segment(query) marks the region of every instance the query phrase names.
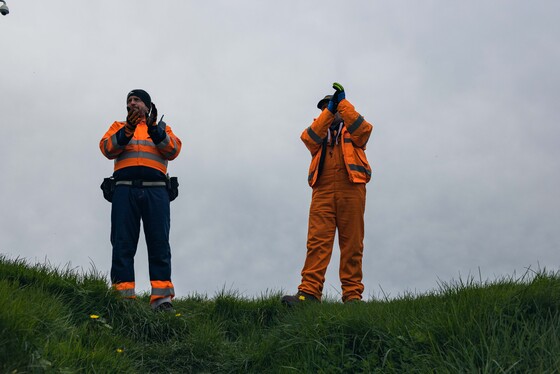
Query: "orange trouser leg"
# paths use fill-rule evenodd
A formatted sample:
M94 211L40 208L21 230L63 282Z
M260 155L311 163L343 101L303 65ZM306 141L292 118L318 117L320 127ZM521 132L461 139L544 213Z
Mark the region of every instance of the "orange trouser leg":
M344 185L338 184L336 203L337 209L337 222L340 252L341 253L339 273L342 289L342 298L344 302L351 299L361 299L364 288L362 281L363 274L362 269L364 226L364 216L366 196L366 188L365 184L350 184Z
M334 202L334 193L332 189L314 188L311 203L309 217L306 260L301 273L302 280L298 290L313 295L319 299L321 298L326 270L331 258L336 228L336 208Z

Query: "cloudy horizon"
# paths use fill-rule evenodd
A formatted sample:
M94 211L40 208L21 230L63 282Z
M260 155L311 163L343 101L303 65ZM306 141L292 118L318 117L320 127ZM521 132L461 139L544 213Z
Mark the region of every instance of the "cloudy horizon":
M316 101L332 91L331 82L343 83L349 100L374 127L366 153L374 171L367 189L364 276L365 299L431 291L455 279L493 280L543 269L558 271L560 263L560 108L559 2L443 2L360 2L312 1L275 4L247 0L231 3L223 0L204 3L171 0L161 4L140 0L81 2L10 1L10 14L0 19L3 52L0 79L3 133L0 232L0 254L89 271L93 267L107 275L110 268L110 204L103 199L99 186L114 165L99 152L98 142L114 120L124 120L126 92L143 87L184 145L181 155L169 164L169 174L179 177L179 196L171 205L172 278L178 297L199 293L211 296L225 288L252 298L271 291L296 292L304 259L311 188L306 184L310 155L298 136L318 114ZM140 291L149 289L146 248L142 232L136 259L136 280ZM339 298L338 264L339 250L336 243L324 288L329 297Z

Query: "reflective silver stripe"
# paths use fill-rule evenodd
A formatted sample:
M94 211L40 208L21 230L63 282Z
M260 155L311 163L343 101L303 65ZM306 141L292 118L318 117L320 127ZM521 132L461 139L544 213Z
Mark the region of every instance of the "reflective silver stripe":
M349 127L348 128L349 133L351 133L351 134L358 129L361 124L363 123L364 119L361 115L360 115L356 121Z
M172 143L173 148L172 149L170 152L166 152L167 156L170 157L174 156L177 152L177 145L175 139L170 138L170 140Z
M317 143L320 144L322 143L323 139L318 136L311 128L311 125L307 130L308 135Z
M116 133L110 137L113 147L117 149L121 149L125 147L124 145L119 145L117 140L117 136Z
M115 151L117 151L122 149L125 147L118 144L116 134L114 134L109 138L105 140L104 144L104 148L106 155L113 156L117 155L117 152L110 152L108 148L108 147L110 141Z
M152 187L162 186L166 186L166 182L164 181L144 181L140 182L141 186ZM123 181L118 181L114 184L117 185L133 185L133 181L121 180Z
M371 172L363 166L352 164L350 164L348 165L351 170L356 171L367 174L367 175L371 175Z
M175 295L174 288L152 288L152 290L151 294L154 296L173 296Z
M164 155L165 156L170 158L177 153L177 148L175 140L171 138L167 133L166 136L164 140L157 145L157 147ZM172 147L171 151L165 151L162 149L166 147L170 144L168 143L172 143Z
M315 171L313 171L310 175L309 173L308 180L309 181L311 181L315 173Z
M131 140L128 145L138 145L151 147L158 148L160 152L162 152L166 157L170 157L176 154L177 151L175 141L168 136L166 133L166 137L161 142L156 145L153 141L139 140ZM162 148L164 148L171 142L172 142L174 147L171 151L167 152L163 151Z
M118 291L121 296L126 297L134 297L135 295L135 290L133 289L126 289L124 290L120 290Z
M126 159L137 158L144 158L152 160L160 163L166 166L167 168L168 161L163 158L155 154L146 152L126 152L122 154L117 158L116 162L118 162Z
M168 145L170 141L170 138L167 133L165 137L159 144L158 142L157 147L159 148L164 147Z
M155 147L156 145L152 142L154 141L138 140L132 140L127 144L132 145L138 145Z

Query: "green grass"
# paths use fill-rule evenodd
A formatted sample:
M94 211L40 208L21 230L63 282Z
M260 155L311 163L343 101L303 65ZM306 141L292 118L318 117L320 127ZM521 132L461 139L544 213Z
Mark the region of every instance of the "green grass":
M0 373L238 373L242 372L311 373L560 373L560 275L544 271L529 273L518 279L507 278L489 282L461 281L439 285L437 291L419 295L408 294L391 300L375 300L360 304L345 305L332 301L289 309L279 303L280 294L270 292L258 298L248 299L232 291L223 291L212 298L197 294L174 300L177 314L158 314L149 310L147 294L132 302L120 299L112 292L105 279L94 270L85 274L43 265L30 265L20 259L12 260L0 255Z

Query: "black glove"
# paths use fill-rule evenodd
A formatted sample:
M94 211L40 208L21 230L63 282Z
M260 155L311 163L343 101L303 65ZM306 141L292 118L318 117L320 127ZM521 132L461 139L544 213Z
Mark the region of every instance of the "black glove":
M141 122L142 118L142 116L138 110L133 110L129 109L126 121L125 130L125 136L129 138L132 137L135 131L137 125Z
M165 139L166 135L165 129L166 125L163 121L163 114L162 117L158 123L155 123L155 118L154 120L154 124L150 126L148 126L148 133L152 140L156 145L160 143L161 141Z
M153 126L157 126L156 119L157 121L157 116L158 114L157 109L154 103L151 104L151 109L149 113L147 115L146 123L149 129Z

